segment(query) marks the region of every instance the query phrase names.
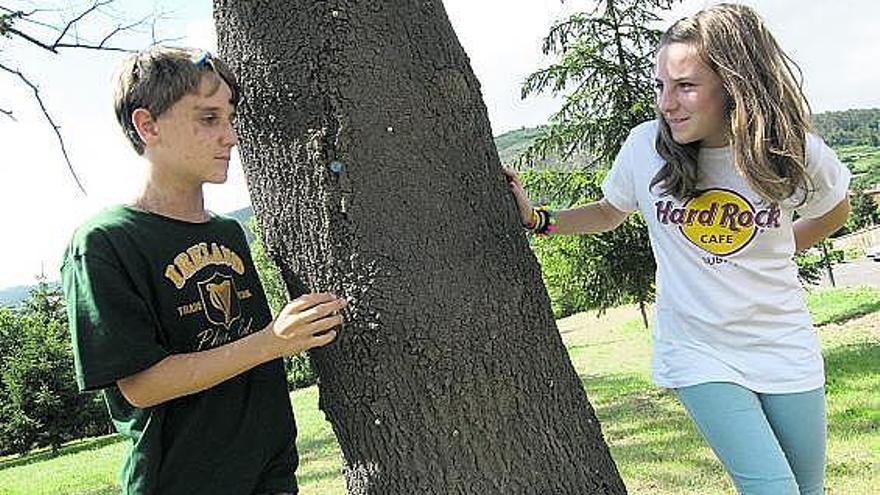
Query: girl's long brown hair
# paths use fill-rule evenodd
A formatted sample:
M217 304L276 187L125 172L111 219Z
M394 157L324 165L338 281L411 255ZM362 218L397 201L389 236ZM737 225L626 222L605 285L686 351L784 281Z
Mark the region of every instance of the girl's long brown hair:
M747 6L732 4L719 4L676 22L662 36L658 49L672 43L685 43L692 46L702 61L718 75L726 92L730 135L735 167L754 191L767 201L778 202L791 198L799 205L804 203L812 185L806 171L805 144L806 133L810 130L810 111L800 83L800 70L779 46L756 12ZM656 149L666 163L652 180L651 187L659 185L662 194L670 194L682 200L696 196L699 173L697 162L700 143L678 144L673 140L670 127L660 115Z

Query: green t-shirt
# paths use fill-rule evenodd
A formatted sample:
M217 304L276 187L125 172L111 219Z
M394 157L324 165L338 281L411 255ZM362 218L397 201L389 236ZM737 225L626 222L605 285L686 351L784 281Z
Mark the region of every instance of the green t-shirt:
M201 392L142 409L131 406L118 389L115 381L148 368L171 354L197 352L221 346L264 328L272 318L242 230L235 220L216 216L204 223L189 223L119 205L105 210L81 226L75 233L63 259L62 278L73 343L77 381L81 390L103 390L115 428L132 442L119 476L123 494L242 494L296 491L294 472L298 460L294 441L296 432L281 359L268 362Z

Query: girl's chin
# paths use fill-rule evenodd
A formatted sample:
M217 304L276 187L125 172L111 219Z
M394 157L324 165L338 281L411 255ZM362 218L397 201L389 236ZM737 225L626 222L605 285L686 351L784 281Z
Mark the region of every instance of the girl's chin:
M699 139L693 137L693 136L682 133L678 133L672 132L672 137L675 142L680 145L687 145L699 141Z

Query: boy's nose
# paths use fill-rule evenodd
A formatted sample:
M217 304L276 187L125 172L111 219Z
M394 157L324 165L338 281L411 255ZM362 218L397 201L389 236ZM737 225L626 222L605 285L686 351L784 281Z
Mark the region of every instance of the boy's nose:
M229 147L232 147L238 144L238 139L237 134L233 126L229 124L226 131L223 136L223 144Z

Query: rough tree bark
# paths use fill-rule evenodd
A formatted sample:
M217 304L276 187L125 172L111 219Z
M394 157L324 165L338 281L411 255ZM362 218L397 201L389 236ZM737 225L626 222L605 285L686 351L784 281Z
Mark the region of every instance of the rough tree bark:
M242 160L267 251L280 268L290 293L333 291L350 299L347 320L335 344L311 355L320 380L320 406L335 431L343 453L347 487L351 494L614 494L626 492L579 379L568 358L554 322L538 266L522 232L501 170L479 85L439 0L214 1L220 50L240 77L245 95L238 113Z

